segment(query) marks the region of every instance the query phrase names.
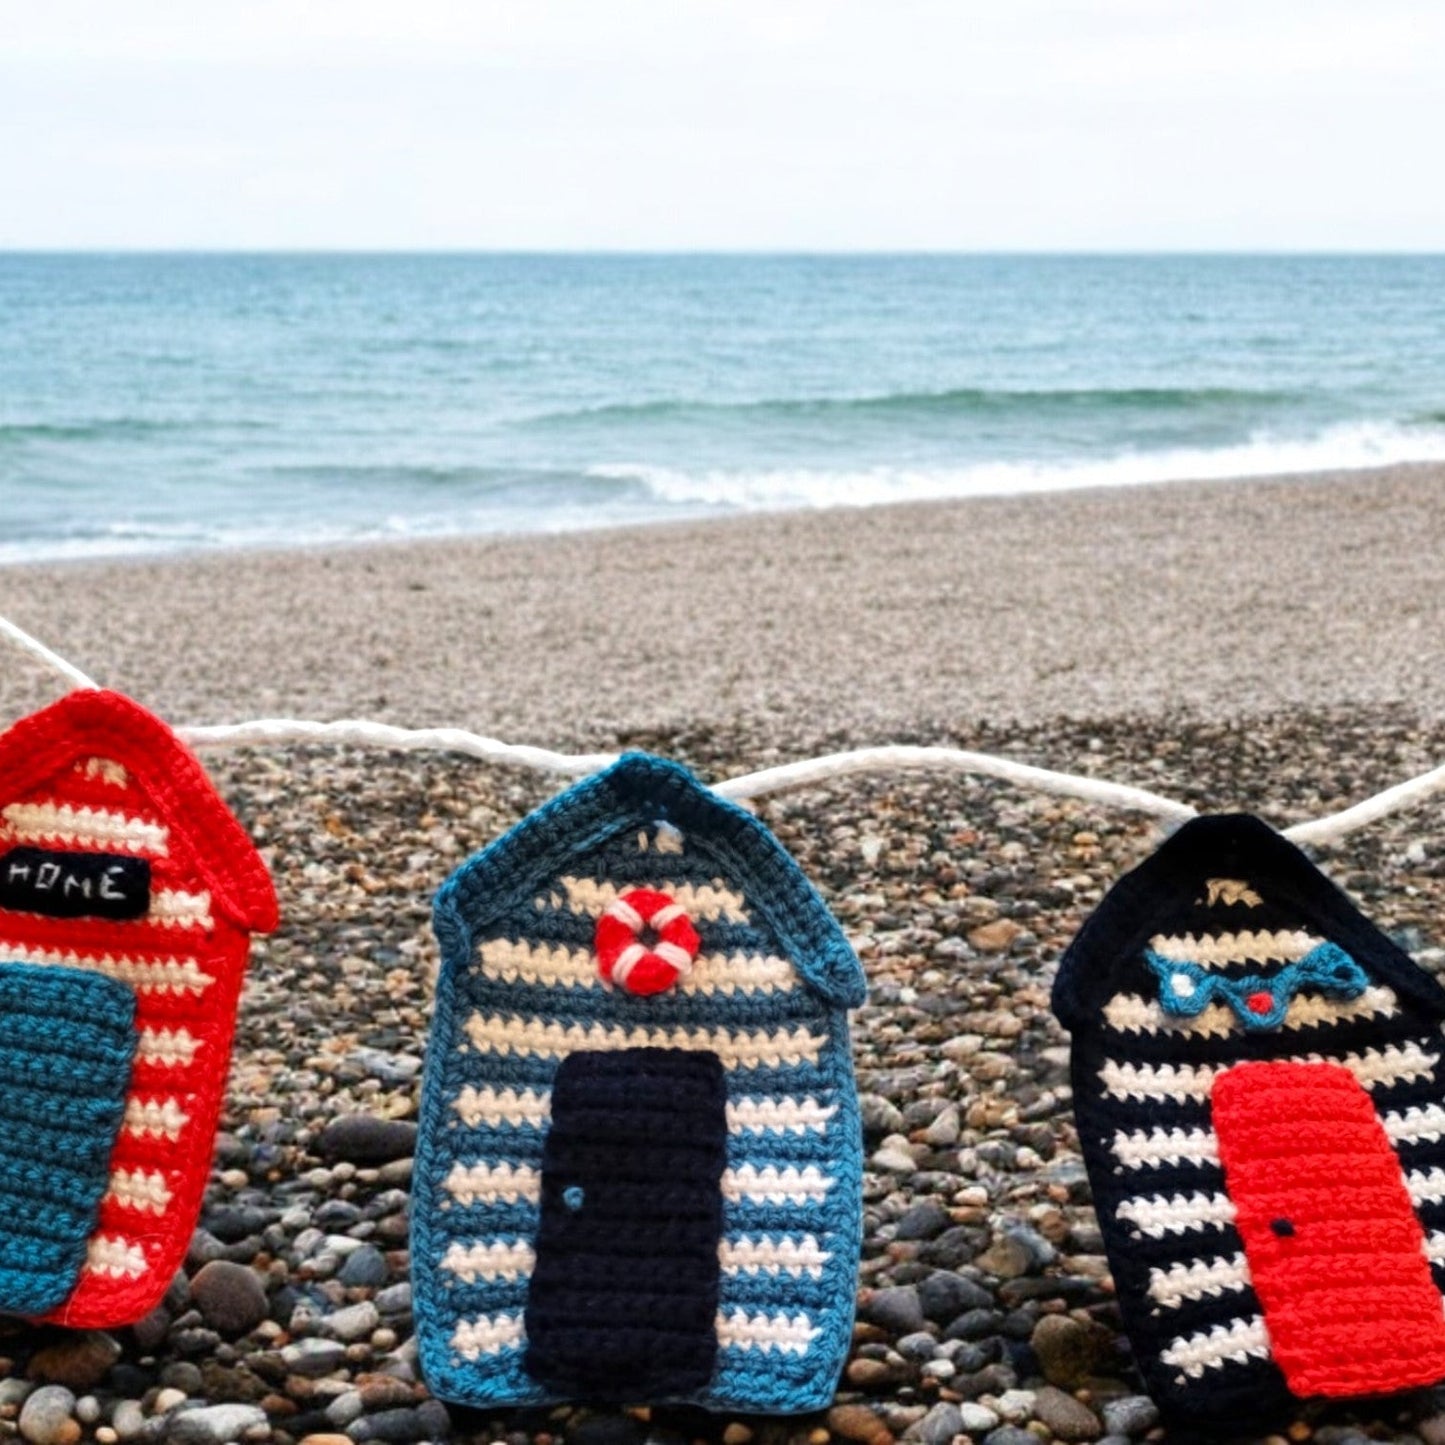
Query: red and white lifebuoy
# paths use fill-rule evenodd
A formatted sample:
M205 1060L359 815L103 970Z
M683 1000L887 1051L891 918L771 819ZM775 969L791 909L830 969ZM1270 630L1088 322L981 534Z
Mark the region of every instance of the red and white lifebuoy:
M699 937L684 908L668 895L645 887L626 890L603 912L596 925L594 943L601 977L635 995L649 995L664 991L689 972L700 948Z

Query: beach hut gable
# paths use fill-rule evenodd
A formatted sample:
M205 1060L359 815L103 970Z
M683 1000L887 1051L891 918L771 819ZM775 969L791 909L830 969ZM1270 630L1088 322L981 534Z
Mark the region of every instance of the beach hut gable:
M566 792L457 871L438 892L434 913L443 959L427 1062L413 1204L413 1271L422 1362L432 1389L461 1404L533 1403L568 1398L638 1402L684 1399L713 1408L784 1412L820 1408L831 1398L850 1339L860 1237L861 1140L845 1010L863 1001L864 981L856 957L810 884L757 818L713 794L678 765L636 753Z
M193 757L163 722L118 693L86 689L73 693L0 734L0 1008L12 1045L30 1057L35 1096L0 1123L0 1170L21 1171L0 1184L8 1198L23 1184L28 1208L0 1226L0 1310L76 1326L111 1327L133 1321L154 1308L177 1273L192 1235L209 1169L250 934L276 926L276 899L265 865Z
M1285 839L1253 816L1233 815L1193 819L1112 889L1065 954L1053 989L1054 1011L1072 1034L1071 1070L1080 1140L1126 1326L1149 1390L1170 1414L1193 1420L1265 1419L1309 1396L1365 1396L1430 1385L1445 1377L1445 1073L1445 992Z

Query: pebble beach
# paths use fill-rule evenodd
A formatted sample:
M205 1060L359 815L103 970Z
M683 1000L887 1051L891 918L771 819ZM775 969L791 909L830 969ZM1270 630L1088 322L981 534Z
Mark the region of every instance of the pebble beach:
M436 951L429 925L430 896L449 871L557 790L557 780L448 755L293 747L209 753L203 761L273 868L283 927L254 946L212 1184L185 1266L158 1311L131 1329L74 1333L0 1321L0 1433L38 1444L503 1441L510 1445L859 1445L1166 1440L1127 1353L1069 1108L1067 1039L1047 1007L1058 957L1112 882L1160 841L1152 820L968 777L862 776L765 800L758 811L821 891L860 954L871 990L852 1027L865 1124L865 1234L853 1350L832 1409L798 1419L724 1418L676 1408L471 1413L431 1400L416 1364L407 1253L408 1186ZM676 757L709 781L834 748L890 741L952 744L1143 786L1208 810L1248 809L1281 826L1338 808L1445 760L1445 473L1413 466L1374 474L1160 487L729 520L556 536L0 569L0 612L177 724L273 715L458 725L548 747L647 749ZM1445 975L1445 810L1433 802L1319 851L1319 864L1425 967ZM1360 1407L1310 1408L1291 1421L1239 1421L1239 1439L1445 1443L1445 1389ZM0 722L57 696L57 680L8 650L0 663Z

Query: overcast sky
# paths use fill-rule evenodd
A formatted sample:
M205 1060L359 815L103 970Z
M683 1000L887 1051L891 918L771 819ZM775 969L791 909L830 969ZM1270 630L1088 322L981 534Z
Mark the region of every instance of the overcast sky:
M1430 0L586 0L0 0L0 247L1214 249L1445 249L1445 2Z

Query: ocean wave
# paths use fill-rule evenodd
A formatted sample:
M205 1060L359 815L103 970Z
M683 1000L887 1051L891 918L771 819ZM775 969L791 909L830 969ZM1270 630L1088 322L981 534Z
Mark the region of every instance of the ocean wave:
M740 419L843 417L888 417L1067 413L1092 414L1096 412L1187 413L1203 410L1283 407L1300 401L1299 394L1284 390L1219 387L1031 388L964 387L933 391L906 391L858 396L779 397L726 401L679 398L607 404L539 413L518 424L526 428L550 429L615 422L712 421L734 416Z
M1082 461L998 461L935 467L709 469L694 472L648 465L617 465L592 468L597 476L638 485L668 507L754 511L793 508L859 507L894 502L1005 495L1193 480L1217 480L1362 469L1406 463L1445 461L1445 428L1405 427L1387 423L1363 423L1334 427L1306 439L1256 438L1244 443L1215 447L1123 452L1105 459Z
M68 423L48 422L0 423L0 445L33 441L82 441L141 438L180 428L186 424L138 417L98 418Z

